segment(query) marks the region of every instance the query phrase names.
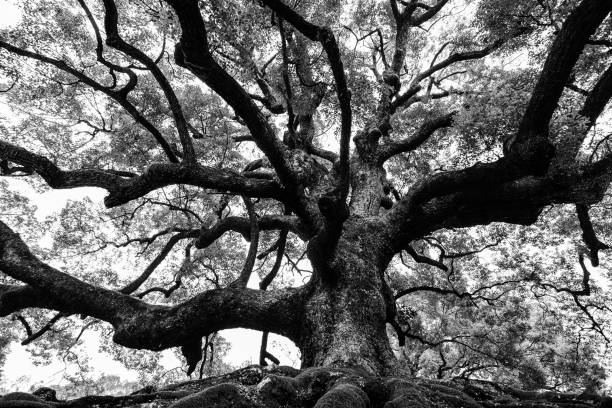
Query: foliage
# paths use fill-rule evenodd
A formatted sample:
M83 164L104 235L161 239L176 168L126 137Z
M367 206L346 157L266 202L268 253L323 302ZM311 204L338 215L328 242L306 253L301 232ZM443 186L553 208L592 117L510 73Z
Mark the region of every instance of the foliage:
M326 216L321 200L331 192L344 203L349 187L340 170L346 159L329 160L343 143L343 87L329 58L329 43L313 37L261 2L238 0L197 2L206 30L206 47L198 55L211 58L244 89L260 120L267 122L274 142L252 132L254 119L240 111L247 103L235 103L216 87L234 89L206 78L211 61L200 72L176 44L189 45L175 2L111 0L117 9L119 38L147 55L136 58L107 39L112 29L108 2L35 0L18 2L20 22L0 30L0 85L8 90L0 95L0 142L47 158L59 169L98 169L127 183L140 178L158 185L117 205L104 204L94 189L56 204L45 198L53 184L40 168L1 150L0 219L12 227L40 260L86 283L120 292L147 270L152 274L131 295L161 307L179 305L204 292L236 286L238 271L247 269L254 233L259 238L248 287L255 287L279 265L269 290L300 286L317 276L316 239L332 230L342 211ZM425 233L406 240L385 269L386 281L394 292L422 287L397 298L397 330L387 329L402 367L414 375L429 378L473 378L493 380L521 388L595 392L605 389L608 372L610 258L602 253L599 267L587 261L585 271L576 261L594 254L584 242L574 207L587 201L570 197L545 199L546 203L474 201L457 207L459 222L451 215L422 228ZM390 0L405 11L413 3L420 14L443 5L433 17L411 27L402 44L400 22L387 2L361 0L287 2L298 14L320 27L330 27L338 43L352 108L353 141L378 135L382 147L411 138L437 118L451 116L412 149L399 149L384 164L367 162L380 197L399 192L391 201L396 210L431 177L500 162L511 156L505 145L518 133L550 49L579 1L428 1L423 3ZM113 376L95 378L86 361L83 332L95 332L104 353L140 374L138 385L184 380L184 370L168 371L155 351L126 349L112 342L118 325L75 313L66 313L29 348L37 365L60 359L80 368L65 395L121 391L130 385ZM549 177L554 181L609 157L610 113L598 114L597 125L584 114L584 99L610 64L609 18L591 36L609 41L586 46L546 128L558 156L576 154L573 144L578 137L578 162ZM59 312L28 308L0 321L0 367L8 344L25 338L21 316L35 332ZM163 181L152 164L178 160L189 164L188 145L192 143L198 166L221 176L213 182ZM216 330L205 337L208 360L201 361L195 375L213 376L233 368L223 360L231 347ZM603 194L589 210L597 236L610 236L610 199L605 182L597 179ZM416 92L392 113L381 113L402 96L384 76L401 47L406 53L396 75L404 90ZM293 198L239 191L243 181L279 186ZM205 235L232 217L240 217L249 227L231 228L198 248ZM374 213L355 215L366 221L394 213L377 207ZM543 175L526 173L506 181L527 183ZM455 54L460 56L448 66L418 77ZM265 218L284 217L282 226L263 227ZM369 152L352 147L353 167ZM0 273L0 285L15 285L19 280ZM352 180L351 200L357 201L359 181ZM430 200L464 192L463 185ZM286 221L292 212L301 218L299 227ZM178 102L174 103L158 77L162 76ZM496 207L504 214L476 217ZM290 153L275 157L277 143ZM464 188L471 194L481 185L474 183ZM424 264L414 254L428 257Z

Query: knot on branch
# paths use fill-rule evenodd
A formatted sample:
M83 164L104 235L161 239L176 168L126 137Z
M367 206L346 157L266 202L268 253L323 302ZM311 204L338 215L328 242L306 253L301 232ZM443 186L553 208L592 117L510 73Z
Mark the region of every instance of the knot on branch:
M530 135L522 137L519 134L517 137L511 138L504 143L504 155L522 169L523 173L532 174L538 176L542 176L547 173L550 163L555 154L555 148L546 136L538 135Z
M202 359L202 343L201 338L198 338L186 343L181 347L181 352L185 358L188 366L187 371L188 376L192 374L195 370L199 361Z
M353 138L356 147L359 154L362 159L373 159L376 153L379 139L384 135L380 128L372 126L362 131L357 133Z
M318 204L319 209L328 222L337 223L341 224L349 217L349 211L348 207L341 197L338 191L334 190L325 194L319 199Z
M392 90L392 95L394 95L398 93L400 89L401 85L401 81L399 75L395 72L391 70L385 70L383 73L382 78L384 83L389 86Z
M106 42L106 46L107 45L114 48L119 45L120 45L120 39L118 36L118 35L107 34Z

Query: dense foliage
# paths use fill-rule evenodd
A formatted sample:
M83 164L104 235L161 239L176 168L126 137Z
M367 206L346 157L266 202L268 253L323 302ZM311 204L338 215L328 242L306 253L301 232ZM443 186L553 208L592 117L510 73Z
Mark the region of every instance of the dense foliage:
M39 365L58 358L73 367L67 375L74 384L91 384L99 373L88 367L83 332L95 332L105 353L140 374L140 385L184 380L185 370L165 371L155 350L182 345L189 374L207 376L231 369L222 359L229 347L214 323L210 323L195 359L188 342L158 346L124 340L129 349L112 342L120 323L91 305L81 310L71 281L36 286L36 274L25 277L12 270L36 262L15 263L2 246L14 230L37 259L86 283L157 305L177 306L208 290L260 288L274 296L283 288L307 285L337 267L318 264L332 258L344 219L390 219L404 210L414 233L392 238L394 249L382 271L398 308L386 330L403 373L429 378L481 378L528 389L598 392L607 389L611 264L603 243L612 229L609 177L611 115L604 109L612 91L610 1L538 0L503 1L441 0L436 1L316 0L277 1L15 0L19 12L14 22L0 30L0 195L0 235L0 312L0 365L9 344L23 340ZM563 39L574 11L584 6L607 10L586 36L574 64L562 58L549 63L554 52L563 54L576 38ZM39 300L9 300L21 281L35 289ZM63 197L48 190L99 186L109 194L104 200L98 188ZM533 107L539 91L552 107L550 117ZM444 181L427 191L427 182L440 175L454 178L457 188ZM544 87L557 76L562 83L557 98ZM462 169L480 171L482 163L492 166L474 181ZM454 200L442 215L433 214L444 198ZM555 150L550 157L538 150L544 138ZM62 290L75 306L56 301ZM462 202L459 193L483 195ZM226 308L221 300L205 307ZM109 390L117 386L115 378L108 378ZM205 37L198 30L200 20L206 28ZM511 164L498 172L496 163Z

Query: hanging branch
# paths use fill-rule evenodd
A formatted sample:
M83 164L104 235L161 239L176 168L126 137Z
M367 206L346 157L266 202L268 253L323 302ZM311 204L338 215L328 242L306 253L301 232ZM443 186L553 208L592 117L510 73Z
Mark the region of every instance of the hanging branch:
M289 61L287 51L287 47L286 34L283 25L283 20L279 16L278 21L278 26L281 38L282 64L282 76L285 88L287 104L288 123L287 124L290 140L294 141L295 125L295 115L293 109L293 94L289 76Z
M609 249L609 246L598 239L596 235L588 213L588 206L581 204L576 204L576 210L580 225L583 232L582 237L589 250L589 255L592 265L596 268L599 264L599 256L598 252L601 250Z
M275 245L277 250L275 262L269 273L260 281L259 288L264 291L266 290L278 273L280 268L285 250L288 230L283 230L279 233L279 237ZM268 336L269 332L262 332L262 337L260 349L260 358L259 356L260 365L267 366L266 358L273 362L273 363L277 365L281 363L277 358L267 351Z
M255 262L257 258L257 253L259 241L259 224L253 204L249 198L242 197L248 212L250 228L250 244L248 253L242 270L238 278L227 287L232 287L246 288L249 279L252 273Z
M604 309L593 304L583 304L579 297L588 297L591 295L590 278L590 273L584 262L584 257L582 253L579 256L579 263L582 270L582 288L578 290L572 289L568 287L557 287L556 285L549 283L538 282L539 286L546 288L550 288L554 290L558 293L566 293L570 295L578 307L586 316L590 320L593 329L597 331L608 344L609 340L602 327L589 310L589 308Z
M405 249L408 254L418 263L422 263L430 265L442 270L446 272L448 268L443 262L437 261L421 254L417 253L415 249L411 245L407 245Z
M54 324L64 317L68 317L69 315L62 313L58 313L52 318L40 329L37 332L29 334L27 338L21 342L21 345L27 345L31 343L39 338L48 331L51 330Z

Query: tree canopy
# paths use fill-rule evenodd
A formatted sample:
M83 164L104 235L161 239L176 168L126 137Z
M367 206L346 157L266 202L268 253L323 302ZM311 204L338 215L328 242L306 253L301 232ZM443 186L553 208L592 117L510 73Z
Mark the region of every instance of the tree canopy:
M97 330L107 352L127 366L143 370L142 383L162 381L157 351L175 347L185 362L185 373L206 376L226 369L219 360L227 346L217 332L239 326L262 331L261 364L279 363L266 344L269 332L290 338L301 351L302 367L348 367L377 375L399 374L429 378L494 380L514 387L591 393L604 390L608 366L610 279L606 240L612 226L609 187L612 177L611 114L606 108L612 93L611 0L384 0L205 0L120 0L16 1L20 18L0 31L0 316L0 349L19 339L44 361L54 352L78 364L86 364L77 350L85 331ZM60 207L33 197L50 189L96 188ZM176 381L185 375L176 373L163 381Z

